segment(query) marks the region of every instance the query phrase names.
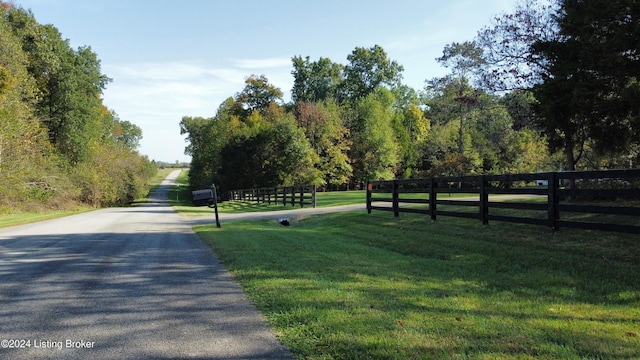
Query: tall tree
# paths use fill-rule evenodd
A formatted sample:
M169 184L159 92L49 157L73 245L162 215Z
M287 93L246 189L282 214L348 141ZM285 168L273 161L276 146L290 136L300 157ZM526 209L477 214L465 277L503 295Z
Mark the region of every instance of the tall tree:
M290 114L284 114L274 123L268 123L257 132L234 135L220 151L221 166L218 176L222 190L276 186L289 186L298 183L318 183L319 175L314 166L318 159L310 144L304 135L304 131L296 125L295 120Z
M370 49L358 47L347 57L348 63L344 68L344 80L341 84L340 91L340 96L342 101L349 99L355 100L366 97L368 94L373 93L380 85L386 85L392 88L399 86L402 78L403 66L392 60L388 59L387 55L383 48L378 45L376 45Z
M304 130L307 138L320 158L317 166L323 178L323 185L337 186L346 183L352 175L352 169L348 155L351 145L349 138L349 130L344 125L339 106L329 100L324 102L299 102L296 109L298 125Z
M233 103L233 99L229 99L220 106L215 118L212 119L199 117L183 117L180 123L180 131L182 135L187 135L187 139L188 144L185 150L185 154L190 155L191 159L189 175L189 182L192 187L202 188L211 186L212 182L218 182L220 169L222 165L221 151L227 145L230 135L230 121L233 116L226 112L225 104Z
M283 94L281 90L270 83L265 75L251 75L245 79L245 86L243 90L235 95L235 99L237 103L241 104L246 116L250 115L254 110L262 113L267 109L270 104L278 101L282 101Z
M115 113L112 113L113 120L112 135L116 143L121 145L127 149L132 150L136 150L139 146L140 141L142 138L142 129L136 125L128 121L123 121L119 119Z
M532 45L538 41L552 41L558 37L558 29L555 15L557 11L556 0L519 0L516 4L515 10L511 13L506 13L495 17L491 25L480 30L473 43L482 50L482 56L485 63L480 74L479 82L483 88L496 92L503 92L529 88L541 82L547 65L547 59L532 51Z
M342 65L332 62L327 58L321 58L317 61L311 62L308 56L304 59L301 57L297 56L292 58L293 68L292 74L294 78L294 82L291 94L293 103L302 102L317 102L336 97L337 86L342 82Z
M640 94L640 59L638 55L640 30L640 3L636 1L609 1L597 0L591 1L563 0L560 5L561 10L558 15L559 36L552 40L536 42L533 46L534 53L547 60L547 65L542 82L534 87L534 94L539 102L537 107L542 117L541 125L548 137L552 148L564 150L567 169L575 169L587 142L601 152L615 152L627 151L632 144L637 144L640 133L640 107L637 101Z
M100 61L88 46L73 50L53 25L39 25L32 13L11 4L0 2L0 182L13 188L6 192L0 191L0 204L16 207L33 207L31 201L39 202L38 207L63 207L81 201L98 206L124 204L143 193L153 165L135 151L136 137L141 136L139 128L129 122L122 122L102 104L101 93L109 79L100 72Z
M354 172L354 178L356 182L362 184L370 180L387 179L394 179L400 160L399 148L393 128L393 120L396 112L393 107L395 99L393 95L388 89L378 88L378 90L358 100L354 108L354 117L350 129L353 141L350 155Z
M458 92L455 101L459 104L460 112L460 121L458 150L462 155L464 152L464 144L463 144L465 121L465 116L475 104L477 101L477 94L464 90L470 89L469 84L473 73L478 71L479 67L485 62L482 56L482 50L472 42L459 43L455 42L445 46L442 57L435 59L448 68L452 68L453 74L458 83Z

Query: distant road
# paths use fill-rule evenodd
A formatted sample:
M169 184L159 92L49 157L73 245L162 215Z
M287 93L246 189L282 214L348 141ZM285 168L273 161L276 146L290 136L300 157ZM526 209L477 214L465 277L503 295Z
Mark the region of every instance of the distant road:
M169 176L147 204L129 208L111 208L28 225L0 229L0 359L287 359L292 357L288 349L279 343L260 315L245 297L241 289L192 231L191 224L172 210L167 203L167 192L175 183L178 170Z

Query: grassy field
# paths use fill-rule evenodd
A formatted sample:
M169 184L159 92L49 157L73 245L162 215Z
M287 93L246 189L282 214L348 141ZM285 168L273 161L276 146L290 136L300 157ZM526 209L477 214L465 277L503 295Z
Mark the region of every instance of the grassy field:
M554 233L544 227L497 223L485 228L473 220L442 218L431 224L425 216L404 214L397 220L388 212L355 212L293 219L291 227L284 227L273 221L226 222L222 229L210 226L196 228L199 234L232 272L283 342L301 359L317 359L640 359L640 244L636 236L573 230Z
M205 206L197 207L193 206L191 202L191 191L188 186L188 171L183 171L176 181L178 186L171 190L168 197L171 205L180 213L187 216L196 216L211 215L212 210ZM316 207L323 207L358 204L365 204L366 200L366 191L362 190L354 191L316 192ZM240 213L251 212L274 211L283 210L293 208L290 204L285 206L281 204L260 204L252 202L230 201L232 202L220 202L219 207L219 213ZM440 194L441 199L452 197L460 197L469 196L466 194ZM428 194L414 194L413 197L428 198ZM383 194L379 196L382 197L389 194Z
M171 205L179 212L184 215L193 216L210 215L212 210L207 207L194 207L191 202L191 193L188 184L188 171L183 171L176 181L179 186L171 190L169 194L169 200ZM316 199L316 206L320 207L355 204L363 204L366 200L366 195L365 191L343 191L339 192L318 192ZM230 202L221 202L219 205L219 212L224 213L238 213L249 212L272 211L291 209L291 205L284 206L281 204L261 204L236 201Z

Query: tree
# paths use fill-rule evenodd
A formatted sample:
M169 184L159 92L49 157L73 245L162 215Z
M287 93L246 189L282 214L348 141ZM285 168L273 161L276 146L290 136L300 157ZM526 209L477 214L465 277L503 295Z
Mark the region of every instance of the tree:
M322 102L299 102L296 109L298 125L305 131L306 137L315 151L320 157L317 167L321 174L323 181L323 185L331 185L336 186L346 183L352 174L352 169L348 155L351 145L349 138L349 130L344 126L339 106L329 100Z
M312 183L316 184L319 180L319 175L314 166L318 159L310 144L305 137L302 129L297 126L294 119L290 115L286 114L274 124L269 124L256 132L248 134L238 134L232 137L226 145L220 151L221 166L218 176L221 189L225 190L277 186L289 186L298 183Z
M279 100L282 101L283 94L281 90L273 85L269 84L268 80L265 75L255 76L257 75L252 75L245 79L245 87L241 92L236 94L235 99L237 103L241 104L245 116L250 115L254 110L262 113L268 108L269 104L273 103Z
M119 119L115 113L111 113L114 120L112 131L114 137L114 141L127 149L132 150L136 150L139 146L140 141L142 137L142 129L136 125L128 121L123 121Z
M352 135L353 143L350 156L354 172L354 180L359 183L365 183L370 180L387 179L394 179L399 163L399 149L393 127L393 120L395 112L393 106L395 98L391 92L383 88L378 88L378 90L357 101L354 108L354 119L351 124L350 131Z
M528 88L541 82L548 60L533 51L532 46L536 41L551 41L557 37L558 31L555 15L556 11L554 1L550 2L545 0L519 0L513 13L509 13L494 17L492 26L481 29L473 42L482 50L483 65L479 80L482 87L493 92L505 92Z
M231 134L230 119L235 117L227 112L226 105L233 103L233 99L227 99L219 108L215 117L211 119L199 117L183 117L180 123L180 131L182 135L187 135L187 139L188 145L185 149L185 154L190 155L191 159L189 175L189 182L191 186L195 188L210 187L212 183L217 183L222 165L221 151L227 145Z
M374 92L380 85L386 85L393 88L399 86L402 78L403 67L395 61L388 59L386 53L382 47L376 45L369 49L358 47L347 57L348 63L344 68L343 73L344 80L341 84L339 91L340 95L340 100L344 101L348 99L356 100L365 97L369 94Z
M563 149L566 157L566 169L574 170L587 145L602 153L628 151L633 142L637 144L640 126L640 107L637 103L639 92L640 60L637 54L640 25L637 20L640 15L640 3L624 1L583 1L565 0L560 3L561 10L557 15L559 32L555 39L537 41L532 47L534 53L548 62L542 77L544 81L534 86L533 90L538 102L537 108L542 118L540 125L548 137L552 149Z
M482 51L474 42L465 41L467 42L460 43L454 42L445 46L442 57L435 59L444 66L452 69L454 76L462 82L468 81L470 76L477 71L485 62Z
M52 25L39 25L32 13L12 5L0 2L0 181L4 184L0 192L0 206L12 208L60 208L74 205L79 201L98 206L127 203L145 191L146 183L155 167L134 150L141 133L139 128L128 122L120 122L116 115L102 104L101 94L109 79L100 73L100 62L90 47L70 48L68 40L63 40L58 30Z
M342 81L342 65L331 62L329 59L321 57L318 61L311 62L308 56L304 59L299 56L292 58L293 68L292 74L294 78L294 82L291 94L293 103L302 102L318 102L336 97L337 88Z
M640 58L638 54L640 33L640 1L608 1L596 0L588 2L571 0L565 0L561 2L562 14L559 19L560 36L562 40L558 45L562 48L556 50L557 62L567 61L574 65L575 70L571 77L581 79L579 94L574 92L578 102L576 108L577 116L584 117L594 146L604 153L627 152L630 144L639 142L640 128L640 105L637 101L640 97ZM544 43L538 43L538 48L544 48Z
M464 152L463 135L465 123L465 115L477 101L477 93L464 91L471 88L467 85L470 81L469 76L479 68L484 62L482 55L482 51L472 42L457 43L455 42L446 46L443 51L443 56L435 59L446 67L451 67L454 73L454 77L458 82L458 92L455 101L459 104L460 110L460 122L459 135L458 150L462 155Z

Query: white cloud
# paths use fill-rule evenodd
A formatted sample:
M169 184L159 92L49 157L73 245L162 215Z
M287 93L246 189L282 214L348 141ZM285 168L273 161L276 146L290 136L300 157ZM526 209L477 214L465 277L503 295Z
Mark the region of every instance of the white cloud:
M199 61L146 62L103 66L103 71L114 80L108 87L104 94L105 105L116 112L122 120L127 120L141 127L143 134L140 151L152 159L164 161L188 160L187 156L183 155L185 144L184 139L179 133L179 124L183 116L195 116L212 117L220 104L227 98L242 90L246 77L257 71L266 76L272 84L281 88L286 95L292 85L289 58L285 64L283 57L269 59L249 59L232 61L224 66L218 66Z

